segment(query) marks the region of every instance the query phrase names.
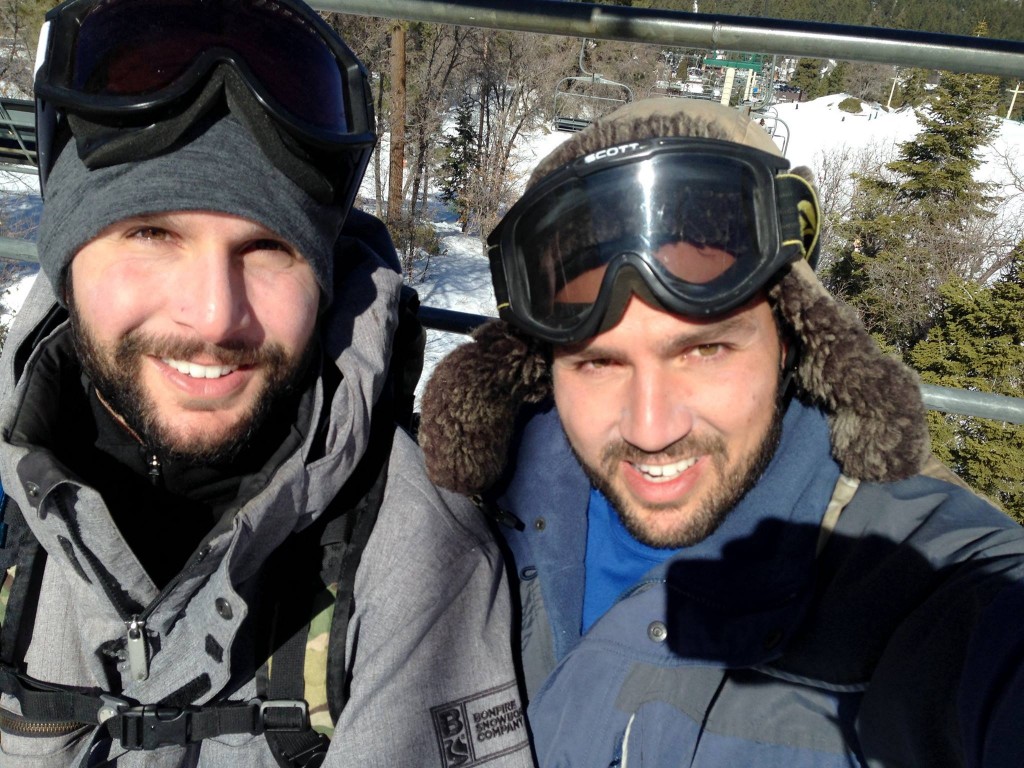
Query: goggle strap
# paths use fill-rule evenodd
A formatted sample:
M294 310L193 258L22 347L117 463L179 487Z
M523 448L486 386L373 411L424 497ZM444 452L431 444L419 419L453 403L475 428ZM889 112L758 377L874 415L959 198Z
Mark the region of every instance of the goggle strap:
M819 253L820 217L820 208L814 186L800 174L784 173L776 176L777 188L777 202L780 215L780 240L782 246L795 245L800 248L805 259L815 268L817 264Z
M499 222L498 227L489 236L486 250L494 288L496 304L499 310L510 307L509 293L500 244L500 231L503 225Z

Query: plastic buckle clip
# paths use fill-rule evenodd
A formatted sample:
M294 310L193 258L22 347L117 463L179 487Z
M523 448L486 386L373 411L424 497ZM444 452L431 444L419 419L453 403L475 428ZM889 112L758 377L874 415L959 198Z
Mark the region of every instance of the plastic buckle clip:
M262 731L295 732L306 730L310 728L308 704L305 700L297 700L279 699L259 702L258 717ZM295 716L287 716L283 717L273 714L273 710L294 710L297 715L297 723ZM271 711L271 723L267 722L267 713Z
M120 744L127 750L151 750L163 746L174 745L185 746L188 742L190 721L192 712L188 709L156 705L144 705L125 709L118 713L121 720Z

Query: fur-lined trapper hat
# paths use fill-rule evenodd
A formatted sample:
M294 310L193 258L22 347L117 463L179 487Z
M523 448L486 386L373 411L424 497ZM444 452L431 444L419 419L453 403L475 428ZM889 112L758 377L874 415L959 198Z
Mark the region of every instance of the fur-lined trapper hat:
M798 399L821 410L829 416L833 456L847 476L866 481L893 481L918 473L929 457L929 439L917 377L912 370L880 350L852 309L832 299L807 262L799 261L786 270L768 291L769 301L799 349L793 378ZM520 406L542 401L551 394L548 345L501 321L490 321L475 332L473 342L455 349L434 371L423 397L419 437L432 481L441 486L467 494L483 493L502 477ZM686 136L730 141L779 155L778 147L761 127L740 111L709 102L681 99L653 99L631 103L598 120L554 150L534 171L528 187L571 160L601 149L647 138ZM806 168L793 171L810 177Z

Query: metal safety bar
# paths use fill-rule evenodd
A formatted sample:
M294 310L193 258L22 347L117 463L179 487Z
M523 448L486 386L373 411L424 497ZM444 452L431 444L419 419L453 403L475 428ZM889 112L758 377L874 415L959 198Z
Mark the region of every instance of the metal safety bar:
M596 38L668 46L884 63L900 66L997 75L1005 77L1024 77L1024 42L1019 41L804 21L693 13L644 8L535 0L315 0L311 3L320 10L361 15L555 35Z
M1024 398L945 387L921 383L920 387L925 405L929 409L949 413L987 418L1014 424L1024 424Z
M20 164L29 167L36 165L36 137L34 102L30 100L7 98L0 99L0 162Z
M38 263L38 257L36 244L34 242L22 239L6 237L0 237L0 258L25 262Z

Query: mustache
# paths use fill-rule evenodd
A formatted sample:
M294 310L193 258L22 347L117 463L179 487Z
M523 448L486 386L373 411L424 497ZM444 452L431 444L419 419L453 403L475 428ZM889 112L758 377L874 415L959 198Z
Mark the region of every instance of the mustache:
M116 356L119 362L126 362L141 355L182 360L200 357L212 359L216 364L228 366L271 366L283 363L287 355L279 345L255 344L243 341L214 344L200 340L169 336L157 336L137 331L128 332L118 345Z
M618 440L605 446L602 452L601 461L603 465L608 466L619 462L638 463L669 462L701 455L724 456L726 452L725 440L719 436L690 434L685 436L663 449L655 452L646 451L624 440Z

